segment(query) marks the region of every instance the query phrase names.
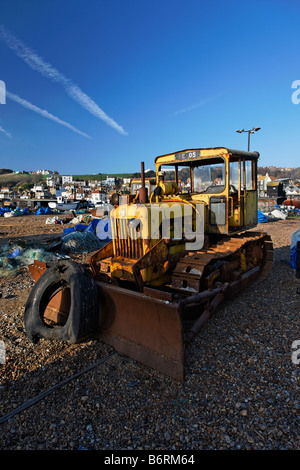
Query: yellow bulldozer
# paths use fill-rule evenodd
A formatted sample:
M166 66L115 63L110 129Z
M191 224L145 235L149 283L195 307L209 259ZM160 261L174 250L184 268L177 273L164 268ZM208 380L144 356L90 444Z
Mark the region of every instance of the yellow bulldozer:
M62 340L74 343L87 338L97 338L114 347L117 351L178 380L183 380L185 372L185 353L189 344L224 300L231 299L258 278L265 278L272 268L273 246L269 235L254 230L257 224L257 169L258 153L218 147L190 149L159 156L155 159L156 171L156 186L149 195L145 185L144 164L141 165L142 185L136 200L115 197L110 215L112 239L99 250L90 254L85 265L63 260L50 266L36 261L29 268L36 281L27 301L24 317L25 328L28 336L34 342L41 338Z

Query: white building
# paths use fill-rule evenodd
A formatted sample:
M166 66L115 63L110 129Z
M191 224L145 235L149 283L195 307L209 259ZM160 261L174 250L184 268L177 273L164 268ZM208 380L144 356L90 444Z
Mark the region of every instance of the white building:
M36 199L37 198L44 198L49 196L48 190L44 186L40 184L36 184L31 190L34 194Z
M114 186L115 184L115 178L113 177L107 177L105 182L107 186Z
M275 178L271 178L267 172L265 176L258 176L257 181L258 189L258 193L259 197L264 197L267 191L267 184L273 180Z
M1 188L0 193L0 198L3 199L8 198L10 193L10 192L9 188Z
M97 189L98 190L93 191L91 195L91 202L94 204L98 203L96 202L101 202L106 203L107 201L107 194L104 192Z
M46 183L48 187L53 187L57 185L58 183L59 185L59 178L54 176L48 176L46 179Z
M64 185L66 183L72 183L73 181L73 180L72 176L64 175L62 177L62 185Z
M41 169L39 171L38 169L36 173L39 174L45 175L52 174L53 172L49 170Z

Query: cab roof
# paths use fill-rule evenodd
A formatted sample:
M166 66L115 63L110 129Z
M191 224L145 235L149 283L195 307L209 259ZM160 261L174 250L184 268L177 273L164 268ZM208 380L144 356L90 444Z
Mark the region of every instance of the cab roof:
M258 159L260 155L258 152L250 152L222 147L216 147L212 148L205 148L187 149L172 153L162 155L155 158L155 165L164 164L180 164L186 162L191 162L199 159L210 158L221 156L230 156L245 157L251 159Z

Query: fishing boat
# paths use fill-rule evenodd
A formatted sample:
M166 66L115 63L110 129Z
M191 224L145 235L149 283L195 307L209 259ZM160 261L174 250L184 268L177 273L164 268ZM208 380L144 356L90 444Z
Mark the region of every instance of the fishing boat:
M65 198L61 197L63 196L58 196L56 202L49 202L48 205L51 209L54 209L62 211L77 210L85 208L87 208L88 204L87 201L83 200L78 201Z

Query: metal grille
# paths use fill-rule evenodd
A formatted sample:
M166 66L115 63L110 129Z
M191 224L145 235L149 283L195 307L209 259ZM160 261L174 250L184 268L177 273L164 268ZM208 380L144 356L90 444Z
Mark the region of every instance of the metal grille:
M137 238L137 233L135 228L130 228L128 224L128 219L122 218L118 218L115 220L116 234L115 244L116 250L116 255L122 257L136 259L138 259L143 256L143 248L142 241L140 237Z

